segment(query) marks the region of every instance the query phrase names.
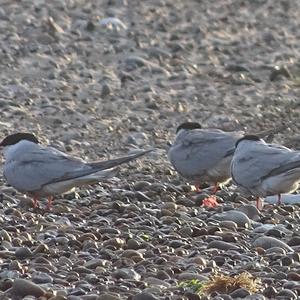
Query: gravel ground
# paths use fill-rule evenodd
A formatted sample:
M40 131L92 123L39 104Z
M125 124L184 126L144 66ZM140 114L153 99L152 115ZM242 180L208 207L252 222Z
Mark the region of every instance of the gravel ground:
M297 0L224 0L220 1L182 0L65 0L28 0L20 1L2 0L0 8L0 103L2 136L17 131L31 131L37 134L43 141L71 154L90 160L104 159L122 155L136 148L157 148L155 152L122 168L120 176L103 183L58 197L51 212L41 209L33 210L31 200L16 192L1 179L0 224L0 283L1 299L80 299L116 300L121 299L144 300L167 299L300 299L300 264L299 207L290 205L279 207L268 205L259 213L251 202L230 190L217 192L221 206L209 209L198 206L203 194L194 201L192 187L179 177L167 161L168 142L174 139L176 127L183 121L196 120L204 125L230 130L244 129L253 132L278 126L289 121L289 129L276 136L276 141L300 149L299 118L300 65L298 60L300 52L299 36L300 4ZM261 282L255 294L243 287L226 294L216 292L205 296L181 285L182 281L194 279L205 281L215 274L235 275L248 272Z

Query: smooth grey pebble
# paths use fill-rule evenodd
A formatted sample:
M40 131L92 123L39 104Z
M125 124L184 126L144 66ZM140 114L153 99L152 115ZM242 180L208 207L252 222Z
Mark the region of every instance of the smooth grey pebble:
M133 296L132 300L158 300L158 298L154 296L154 295L150 293L143 292L138 294L137 294Z
M250 295L249 291L247 289L243 288L239 288L237 289L231 293L230 294L231 297L234 298L244 298L249 295Z
M279 291L277 295L277 297L283 296L290 300L298 299L297 295L292 291L287 289L282 289L284 290Z
M240 249L240 247L231 243L226 242L218 240L216 240L209 242L209 244L207 246L208 249L213 248L214 248L227 251L227 250L231 249L236 250Z
M36 284L28 280L22 279L15 279L12 286L11 293L17 296L22 297L26 297L24 296L31 295L37 297L37 298L42 296L45 294L45 290Z
M49 275L43 272L36 272L32 274L32 281L37 284L51 283L53 282L53 278Z
M263 236L258 238L253 242L253 246L256 247L260 247L264 249L268 249L274 247L278 247L283 249L289 252L294 252L294 250L284 242L273 237Z
M32 251L27 247L20 247L16 249L15 254L16 258L19 259L24 259L28 258L32 256Z
M232 221L236 223L238 227L248 227L250 226L252 221L249 218L246 214L240 211L230 210L228 211L227 211L213 215L210 219L214 220L223 221Z

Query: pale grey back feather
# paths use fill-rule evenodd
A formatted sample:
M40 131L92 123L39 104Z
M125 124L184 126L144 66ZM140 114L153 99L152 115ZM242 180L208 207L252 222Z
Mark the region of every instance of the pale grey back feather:
M111 168L134 159L149 152L150 151L140 151L139 153L123 157L118 159L100 162L91 163L87 163L80 159L70 156L51 147L45 147L37 144L29 143L14 153L15 159L6 160L4 168L4 175L9 184L16 188L17 190L25 192L31 192L40 190L45 185L61 181L73 179L91 174L107 169Z
M225 157L229 155L233 156L236 141L243 136L243 132L226 132L216 129L196 129L192 130L183 130L179 132L173 145L169 150L168 155L170 161L176 170L183 176L187 178L199 177L205 175L206 171L213 168Z
M274 144L267 144L262 141L260 142L246 141L242 141L238 146L234 154L231 165L231 173L233 181L238 185L249 190L254 189L261 184L263 180L271 176L279 175L292 169L300 166L300 152L293 151L283 146Z

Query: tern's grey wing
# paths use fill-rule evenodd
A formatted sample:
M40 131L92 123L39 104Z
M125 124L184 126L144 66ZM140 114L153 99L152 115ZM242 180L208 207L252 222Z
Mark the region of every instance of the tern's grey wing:
M102 161L90 163L86 163L84 169L72 170L65 172L63 176L56 179L51 182L52 183L64 180L68 180L73 179L84 176L94 173L113 168L122 164L129 162L138 158L154 150L152 149L150 150L142 150L137 152L137 153L110 160Z
M238 184L245 187L254 187L260 184L266 177L277 175L290 169L289 167L293 167L300 163L300 157L299 153L291 151L289 149L282 146L269 144L260 144L254 143L245 154L237 149L232 161L231 170L233 180Z
M21 158L6 166L4 171L4 175L9 183L17 189L21 191L36 191L40 189L45 185L61 181L69 180L88 175L117 166L135 159L151 151L141 151L135 154L111 160L92 163L87 163L80 159L72 157L53 148L49 147L43 147L39 146L23 154Z
M204 158L212 158L207 162L212 161L218 161L226 157L229 153L233 153L236 141L243 135L237 132L227 132L207 131L203 131L198 133L188 135L184 142L188 155L203 155Z
M276 168L272 169L268 174L267 173L263 179L273 176L276 176L287 172L294 169L299 168L300 168L300 153L298 152L292 152L292 154L289 160L283 164L282 164Z
M184 139L186 141L185 142L198 144L199 143L204 143L213 142L214 140L223 139L230 141L230 143L234 142L240 138L243 137L244 133L243 131L226 132L219 129L197 129L188 132Z
M93 170L93 168L81 160L67 155L55 149L48 147L42 147L40 146L26 152L18 158L11 162L7 163L4 169L4 175L8 182L10 184L20 191L35 191L40 189L43 185L57 181L61 178L64 178L68 174L71 176L77 176L77 174L87 174Z
M124 163L126 163L136 159L150 152L154 151L154 149L149 149L151 150L143 150L139 151L136 153L118 158L104 161L89 163L89 167L90 165L94 170L99 171L109 169L115 167Z
M172 148L169 152L169 158L175 169L185 177L201 175L210 169L215 167L217 163L221 161L223 158L233 154L235 143L237 139L241 137L241 133L233 132L228 133L220 131L198 130L194 130L189 132L177 140Z
M15 186L21 190L28 191L32 191L39 190L42 186L53 183L73 179L95 173L104 170L112 168L135 159L153 150L139 151L138 153L111 160L91 163L86 163L80 159L72 157L53 148L48 147L46 148L41 148L22 157L22 161L19 161L17 166L18 170L15 168L14 172L18 171L19 174L15 176Z

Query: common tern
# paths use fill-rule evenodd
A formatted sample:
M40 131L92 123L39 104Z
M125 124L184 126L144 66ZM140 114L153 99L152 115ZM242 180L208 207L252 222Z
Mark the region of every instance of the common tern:
M298 189L300 181L300 152L292 150L286 147L280 145L267 143L256 135L248 135L236 141L236 148L231 165L231 173L233 181L245 194L249 194L256 197L257 205L259 207L262 199L260 198L273 195L278 195L278 204L281 204L281 193L291 193Z
M38 200L42 197L48 197L48 208L50 208L54 196L65 193L75 187L98 183L102 180L116 175L118 171L117 166L131 161L153 150L142 150L134 154L110 160L93 162L89 163L66 154L52 147L40 145L38 139L32 133L17 133L5 137L0 144L4 149L4 154L5 162L3 172L6 181L18 191L33 197L35 207L38 206Z
M199 187L201 182L205 182L214 185L213 194L218 190L219 185L224 185L230 181L231 177L230 170L230 166L235 147L236 142L246 134L242 131L226 132L219 129L213 129L211 128L203 129L199 123L191 122L182 123L177 129L175 142L168 151L168 156L169 160L177 172L183 177L193 182L197 192L201 191ZM266 137L272 139L274 134L288 127L284 125L275 129L267 130L259 133L259 136Z

